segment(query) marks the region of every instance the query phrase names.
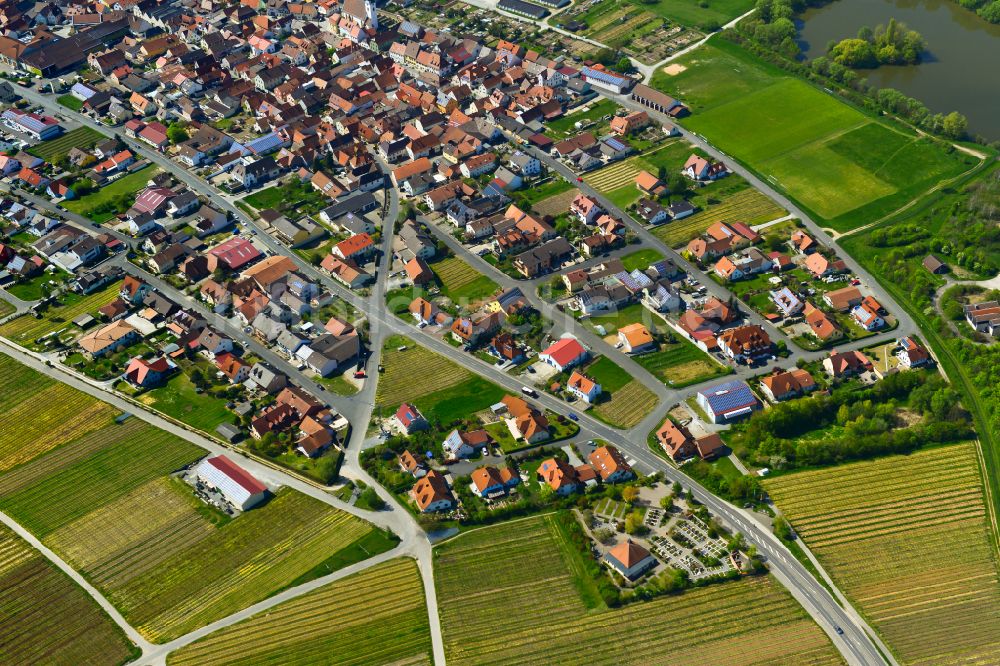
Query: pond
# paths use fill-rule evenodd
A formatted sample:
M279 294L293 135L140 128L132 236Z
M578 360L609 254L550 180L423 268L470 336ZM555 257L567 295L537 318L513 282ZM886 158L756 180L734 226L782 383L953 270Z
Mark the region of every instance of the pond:
M828 42L855 36L862 26L874 27L894 18L922 34L928 46L922 63L914 66L883 66L877 69L859 71L873 86L894 88L921 101L934 112L958 111L968 118L970 132L993 140L1000 139L1000 25L991 24L950 0L836 0L823 7L809 10L801 15L800 40L804 52L809 59L825 55Z

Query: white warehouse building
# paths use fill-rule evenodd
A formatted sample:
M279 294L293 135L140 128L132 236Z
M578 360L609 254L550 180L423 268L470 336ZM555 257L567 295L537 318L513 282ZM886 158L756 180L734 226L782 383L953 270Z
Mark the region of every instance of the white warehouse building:
M205 483L215 488L231 503L242 510L246 510L260 503L266 496L267 488L253 476L226 457L221 455L211 458L207 458L198 465L196 472L198 477Z

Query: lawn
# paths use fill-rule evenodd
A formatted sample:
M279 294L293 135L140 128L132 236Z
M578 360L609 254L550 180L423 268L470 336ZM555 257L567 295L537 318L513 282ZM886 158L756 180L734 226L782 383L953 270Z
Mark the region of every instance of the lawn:
M679 172L687 158L695 151L694 147L683 139L671 140L649 152L617 162L590 173L584 177L585 182L607 196L615 204L623 209L640 198L643 194L636 188L635 178L642 169L658 176L661 166L669 173Z
M388 338L383 349L382 361L385 371L379 379L376 394L376 411L386 418L394 413L403 401L412 402L429 419L446 423L484 409L497 402L505 395L505 391L444 357L415 344L408 338L399 335ZM404 351L398 351L401 346L407 347Z
M73 148L89 149L109 137L88 127L81 127L65 133L58 137L38 144L26 151L49 162L56 162Z
M331 204L331 200L311 186L309 182L303 183L294 178L283 184L270 187L253 193L240 200L240 202L249 205L258 211L270 208L275 209L293 219L306 215L315 214Z
M1000 593L992 543L994 536L986 517L981 475L975 444L967 443L922 450L907 456L894 456L832 468L784 475L764 482L766 489L837 584L886 641L901 663L992 663L1000 650Z
M112 301L117 296L121 283L113 283L88 295L83 296L75 293L66 293L60 296L59 305L51 305L41 312L41 318L37 319L30 314L21 316L0 326L0 334L18 344L38 351L44 347L36 342L39 338L58 331L68 331L79 332L71 320L83 313L96 314L98 309Z
M0 635L4 637L0 651L5 664L90 664L96 666L117 666L138 656L138 650L104 611L81 589L44 557L5 526L0 526L0 551L3 555L0 571Z
M15 312L16 308L8 302L6 300L0 299L0 319Z
M580 122L586 123L591 122L601 123L604 116L614 114L619 107L615 102L601 97L598 102L591 102L586 110L580 111L573 111L548 123L547 127L551 136L558 138L572 135L580 131L575 128L575 123Z
M658 71L652 84L684 100L693 111L684 124L744 163L835 228L848 229L870 220L872 214L889 212L938 182L966 170L975 161L970 157L948 152L931 140L914 135L907 129L878 121L832 96L759 60L730 43L717 40L676 61L688 69L672 77Z
M24 301L36 301L44 298L43 288L49 281L57 281L54 276L46 272L44 272L36 276L12 285L5 289L14 296Z
M284 198L282 188L274 186L251 193L242 200L257 210L279 207Z
M650 248L646 248L621 257L622 264L627 271L631 271L635 269L644 270L652 264L664 259L663 255L658 251Z
M423 589L418 569L412 559L396 559L323 587L217 632L170 655L167 662L172 666L207 664L299 664L323 662L348 665L379 664L431 664L431 648L429 627Z
M83 107L83 102L71 94L65 94L57 97L57 102L61 105L73 111L78 111Z
M214 396L207 392L198 392L188 376L183 370L172 375L165 384L141 394L136 400L198 430L214 435L215 428L219 425L233 420L233 413L226 408L227 399Z
M96 223L102 223L114 218L116 202L120 203L116 209L120 213L128 209L134 201L135 195L146 187L148 181L156 175L158 169L154 167L142 169L136 172L125 176L95 191L80 198L63 202L63 207L70 211L87 217Z
M169 640L259 601L295 581L301 582L325 573L319 566L373 531L371 525L290 489L279 490L270 501L231 520L199 501L186 485L168 475L204 457L204 450L133 417L117 425L104 416L90 419L87 428L53 430L51 444L0 475L0 508L37 536L100 590L142 634L154 642ZM10 451L25 441L31 427L38 429L71 416L70 424L79 420L78 392L63 397L31 395L33 426L0 429L0 451ZM13 367L2 374L26 386L47 388L46 380L30 369ZM346 564L368 555L350 550L337 561ZM4 409L15 416L19 407L6 391ZM91 404L104 405L86 396Z
M616 336L618 329L633 323L642 323L652 331L658 323L663 327L662 320L655 316L647 309L639 303L633 303L618 310L597 315L593 315L583 321L593 328L599 327L603 328L605 337Z
M666 384L674 388L679 388L691 385L732 372L729 368L718 363L705 353L688 341L675 336L676 342L661 345L658 351L634 356L634 360Z
M513 192L512 195L518 203L534 209L535 204L539 204L545 200L575 189L573 185L558 175L553 175L549 181L527 190Z
M452 256L433 263L431 267L441 283L441 292L457 305L464 307L470 307L488 298L497 291L498 285L487 276L476 270L462 259Z
M436 585L447 659L450 664L483 664L494 661L499 653L509 663L570 663L584 659L591 664L660 663L669 653L669 663L681 666L710 663L722 666L748 663L747 654L753 654L755 663L841 663L829 640L779 584L766 577L711 586L612 610L604 607L585 568L584 556L568 542L560 515L548 514L468 532L434 548ZM615 640L607 640L610 631L615 633Z

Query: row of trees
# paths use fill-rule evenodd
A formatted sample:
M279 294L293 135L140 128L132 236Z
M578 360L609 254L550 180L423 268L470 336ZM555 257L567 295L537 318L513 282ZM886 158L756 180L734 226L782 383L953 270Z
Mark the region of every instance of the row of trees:
M855 68L873 68L885 64L895 65L916 64L920 62L922 54L926 47L923 37L917 32L891 18L887 25L878 25L875 29L865 26L860 29L856 38L850 38L831 43L828 47L829 56L836 62L845 66Z
M989 22L994 23L1000 23L1000 0L956 0L961 6L974 11L980 16Z

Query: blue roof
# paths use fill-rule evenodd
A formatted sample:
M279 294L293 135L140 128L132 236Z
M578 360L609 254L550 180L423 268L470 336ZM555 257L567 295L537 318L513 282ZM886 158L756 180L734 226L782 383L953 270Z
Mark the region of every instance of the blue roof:
M583 67L582 72L583 76L608 83L619 84L624 83L627 79L620 75L614 74L610 72L599 70L589 67Z
M284 142L276 133L272 132L249 142L244 146L247 151L257 154L264 154L277 149Z
M697 392L705 398L715 414L719 414L756 404L757 400L750 388L746 383L740 380L735 380L707 388Z
M627 145L621 141L612 137L604 139L604 143L609 146L613 149L617 151L623 150L627 149Z

